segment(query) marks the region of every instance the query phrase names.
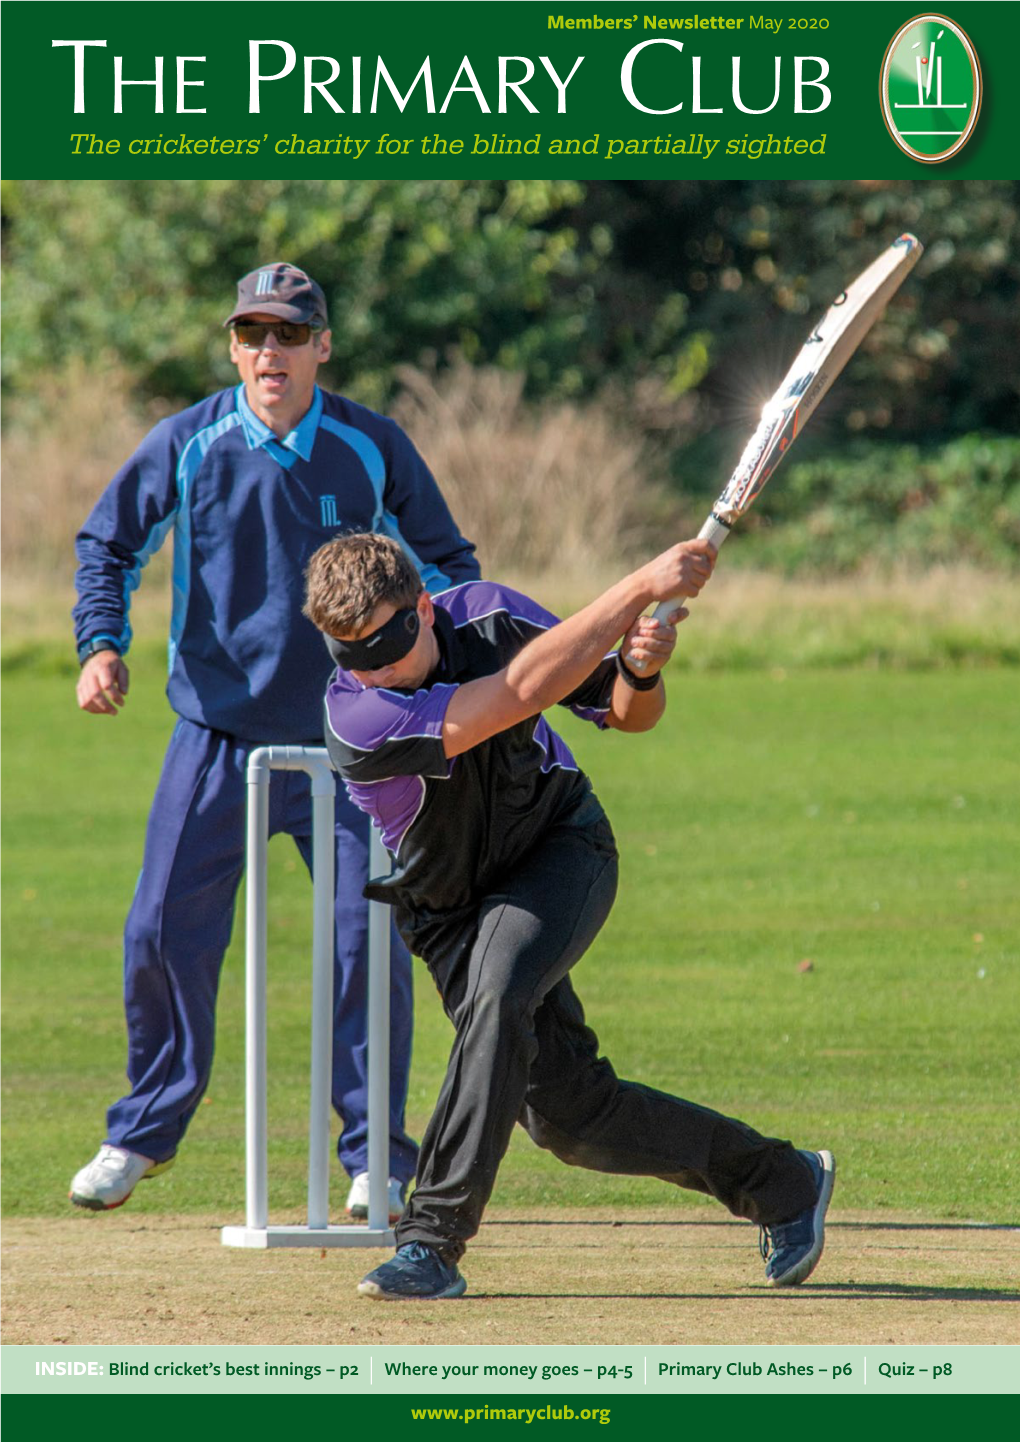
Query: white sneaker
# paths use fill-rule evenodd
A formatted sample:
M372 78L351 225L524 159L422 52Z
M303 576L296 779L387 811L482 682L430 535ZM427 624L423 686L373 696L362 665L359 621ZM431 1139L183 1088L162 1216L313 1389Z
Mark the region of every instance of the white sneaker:
M143 1155L109 1144L103 1144L94 1159L76 1174L71 1183L70 1200L77 1206L94 1210L112 1209L121 1206L129 1197L140 1180L158 1175L173 1166L174 1158L158 1163Z
M354 1176L345 1207L346 1213L356 1220L367 1220L369 1204L369 1175L367 1171ZM397 1221L404 1209L404 1196L406 1184L391 1176L388 1180L388 1218L391 1223Z

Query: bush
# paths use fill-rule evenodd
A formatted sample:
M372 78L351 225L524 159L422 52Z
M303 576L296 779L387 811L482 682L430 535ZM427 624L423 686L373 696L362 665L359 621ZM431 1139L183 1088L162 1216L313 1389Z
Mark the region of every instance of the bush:
M394 365L418 362L424 350L458 348L473 360L525 371L534 390L570 394L584 389L599 342L600 315L595 289L611 239L602 229L580 236L570 224L568 210L584 192L572 181L199 180L184 182L148 179L81 182L61 180L7 182L3 192L5 299L4 387L7 393L27 393L47 369L81 355L92 366L108 363L128 367L138 393L188 403L232 378L223 328L240 275L273 259L289 259L308 269L324 287L333 324L332 374L353 397L380 408L391 397ZM684 312L670 312L655 345L669 350L686 323Z
M787 572L846 573L862 568L926 570L934 565L968 563L1007 570L1020 567L1020 441L970 435L937 448L857 443L843 451L791 466L764 491L759 507L743 524L756 538L746 549L756 565L777 567Z

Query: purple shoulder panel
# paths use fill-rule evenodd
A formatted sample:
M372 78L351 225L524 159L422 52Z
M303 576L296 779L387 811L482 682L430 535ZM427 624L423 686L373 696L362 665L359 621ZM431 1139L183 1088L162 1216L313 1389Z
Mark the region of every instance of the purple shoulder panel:
M447 708L457 686L441 682L411 693L364 687L348 673L339 669L330 684L326 696L327 717L333 734L351 748L365 752L375 751L388 741L405 740L417 737L440 738Z
M471 581L450 589L433 598L449 615L456 628L482 619L497 612L503 612L530 625L547 630L559 622L559 618L525 595L509 587L486 581Z

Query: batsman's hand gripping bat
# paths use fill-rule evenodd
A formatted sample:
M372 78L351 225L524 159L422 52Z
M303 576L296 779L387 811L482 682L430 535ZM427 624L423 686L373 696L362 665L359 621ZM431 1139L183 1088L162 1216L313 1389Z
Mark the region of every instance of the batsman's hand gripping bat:
M719 550L737 519L748 510L832 384L924 251L921 243L912 234L903 234L837 297L814 328L776 392L763 408L760 423L748 442L731 477L699 534ZM653 612L657 620L664 620L678 608L679 600L663 602ZM629 664L638 667L637 661L629 658Z

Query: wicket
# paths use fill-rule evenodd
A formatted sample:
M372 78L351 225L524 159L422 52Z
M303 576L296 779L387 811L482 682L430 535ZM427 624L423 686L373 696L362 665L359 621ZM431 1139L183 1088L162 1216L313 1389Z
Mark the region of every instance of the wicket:
M392 1246L395 1237L388 1225L387 1185L389 1166L389 907L370 903L368 1010L368 1115L369 1209L368 1226L328 1224L333 1006L334 875L335 871L334 808L336 781L325 748L269 745L252 751L247 768L248 804L246 878L246 1225L222 1227L223 1245L252 1248L295 1246ZM270 771L299 769L309 775L312 793L313 906L310 1113L307 1224L271 1227L268 1222L267 1018L267 862ZM389 859L376 830L371 828L370 875L387 871Z

